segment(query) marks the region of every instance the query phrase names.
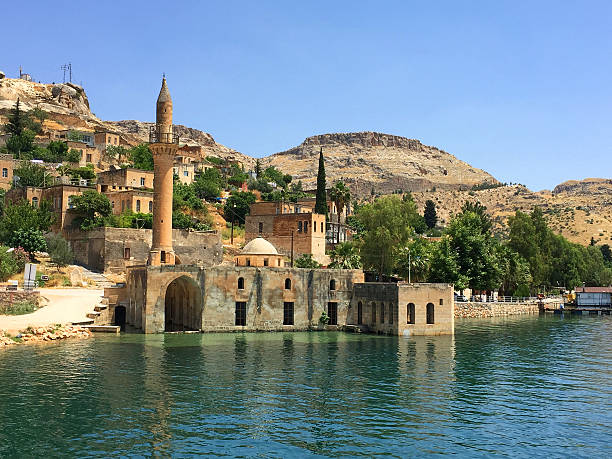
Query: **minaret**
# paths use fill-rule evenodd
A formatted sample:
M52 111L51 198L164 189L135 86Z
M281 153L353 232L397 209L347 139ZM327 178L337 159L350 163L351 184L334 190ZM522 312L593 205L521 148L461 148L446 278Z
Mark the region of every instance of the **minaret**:
M175 264L175 255L172 245L172 215L173 193L173 166L175 155L179 147L178 142L178 136L173 135L172 112L172 101L164 75L161 89L157 100L156 115L156 125L150 129L149 147L152 151L154 162L154 181L153 228L152 245L149 256L148 264L154 266Z

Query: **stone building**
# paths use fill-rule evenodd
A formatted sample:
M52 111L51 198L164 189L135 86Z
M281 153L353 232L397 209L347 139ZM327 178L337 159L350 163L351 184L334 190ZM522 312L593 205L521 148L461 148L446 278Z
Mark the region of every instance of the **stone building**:
M114 191L108 191L104 192L111 202L113 214L119 215L129 210L136 213L153 213L153 192L139 189L126 189L128 190Z
M372 332L397 335L436 335L453 333L454 327L454 305L453 288L452 284L396 283L368 283L355 284L351 323Z
M153 179L154 175L153 171L142 170L134 168L117 168L101 172L97 174L98 187L100 192L104 193L114 191L118 191L141 188L153 189Z
M38 207L42 201L47 201L51 203L53 211L55 215L55 223L52 225L51 230L58 233L70 230L75 216L70 210L73 209L72 197L76 195L80 195L85 191L92 190L92 187L64 184L57 184L45 188L39 187L26 187L14 188L8 191L5 196L6 202L11 202L15 203L25 199L34 207Z
M121 140L119 133L107 130L100 130L95 132L94 137L94 141L95 145L100 151L102 154L108 146L121 146Z
M96 271L107 272L125 272L127 267L133 265L142 265L146 262L152 242L152 229L143 229L101 227L86 231L75 229L65 232L66 238L70 243L78 263ZM212 266L221 263L223 258L223 251L220 234L215 232L202 232L174 229L172 235L179 261L196 266Z
M318 262L324 265L329 264L329 258L325 253L325 216L313 213L310 207L303 208L300 204L273 202L252 203L250 210L250 214L245 217L245 241L251 241L259 237L265 238L283 254L289 257L293 254L294 259L303 254L309 254Z
M18 161L15 160L12 155L8 154L2 154L0 157L0 189L8 190L12 187L13 181L13 171L16 166L18 166Z
M270 243L261 237L257 237L246 244L240 254L235 257L235 262L236 266L252 267L284 267L284 261L283 256L279 254L275 247Z

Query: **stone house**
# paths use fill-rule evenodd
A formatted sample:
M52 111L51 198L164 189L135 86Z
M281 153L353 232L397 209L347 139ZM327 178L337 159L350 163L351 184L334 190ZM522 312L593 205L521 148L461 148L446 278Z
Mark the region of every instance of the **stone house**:
M92 164L96 166L100 163L101 157L100 151L96 148L91 146L86 142L82 141L77 141L67 140L66 143L69 149L74 149L80 152L81 156L79 162L79 166L83 167L88 164Z
M8 154L0 155L0 189L9 190L13 183L13 171L15 167L19 165L19 161L15 160L12 155Z
M108 191L104 192L111 202L113 214L119 215L129 210L136 213L153 213L153 192L151 191L135 189L127 189L129 190L113 191Z
M133 189L144 188L149 189L153 189L153 171L142 170L133 168L119 168L108 170L97 174L98 186L99 191L103 193Z
M107 146L121 146L121 140L119 133L107 130L100 130L95 132L94 137L94 142L95 146L101 153L105 153Z
M311 207L303 208L300 204L273 202L252 203L250 210L250 214L245 217L245 241L249 242L260 236L271 242L282 254L290 257L293 253L294 259L303 254L309 254L318 262L325 265L329 263L329 259L325 253L325 216L313 213Z

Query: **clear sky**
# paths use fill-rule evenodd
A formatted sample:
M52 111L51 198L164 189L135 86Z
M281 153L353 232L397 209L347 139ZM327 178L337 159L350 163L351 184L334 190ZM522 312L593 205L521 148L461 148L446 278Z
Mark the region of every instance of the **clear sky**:
M166 72L174 103L175 122L210 132L217 141L252 156L262 156L290 148L312 135L333 132L378 131L417 139L445 150L504 181L523 183L535 190L550 188L564 180L612 176L612 2L606 1L336 1L142 1L100 2L52 1L4 2L0 8L1 25L0 68L14 78L20 65L38 81L62 81L61 64L72 62L74 82L84 84L94 113L105 120L136 119L152 122L162 72Z

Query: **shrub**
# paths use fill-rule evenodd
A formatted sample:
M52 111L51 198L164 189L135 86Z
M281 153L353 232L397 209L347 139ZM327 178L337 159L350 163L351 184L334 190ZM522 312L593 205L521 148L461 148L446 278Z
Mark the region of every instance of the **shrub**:
M52 263L58 268L71 264L74 260L74 256L69 244L60 234L48 234L46 239L49 255Z
M0 281L5 281L13 275L19 272L17 262L13 256L11 252L8 252L9 248L5 246L0 246Z
M17 302L12 304L0 304L0 314L5 315L18 315L29 314L37 310L38 306L34 302L26 300L26 301Z
M295 266L299 268L315 269L321 267L321 264L317 262L317 261L313 259L311 254L303 254L295 260Z

